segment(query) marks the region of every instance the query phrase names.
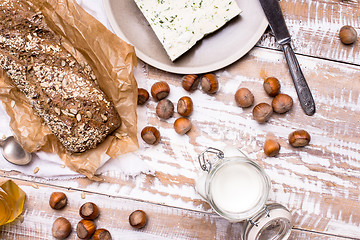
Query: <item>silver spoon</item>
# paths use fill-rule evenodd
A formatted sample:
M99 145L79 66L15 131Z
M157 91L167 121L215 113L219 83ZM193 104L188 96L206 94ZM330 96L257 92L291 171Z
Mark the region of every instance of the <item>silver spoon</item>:
M0 140L0 147L2 147L2 154L5 159L9 162L18 165L24 165L28 164L31 160L31 154L25 151L15 138L12 135L4 140Z

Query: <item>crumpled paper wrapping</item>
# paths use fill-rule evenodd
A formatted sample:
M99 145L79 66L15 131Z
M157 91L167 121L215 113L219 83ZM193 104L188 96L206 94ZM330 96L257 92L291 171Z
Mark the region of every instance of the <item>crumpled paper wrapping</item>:
M62 37L62 45L80 62L85 62L91 66L97 78L97 82L106 95L112 100L122 120L122 125L102 143L95 148L82 153L69 154L47 126L43 123L41 118L35 115L34 111L23 94L13 85L5 72L0 68L0 99L3 103L6 111L11 119L10 126L15 136L24 148L30 152L41 151L57 153L67 166L71 169L86 176L91 179L99 180L94 174L97 169L104 164L109 157L114 158L122 154L138 149L136 109L137 105L137 84L133 74L133 68L136 64L136 55L133 47L120 39L94 18L83 10L74 0L28 0L29 4L37 11L41 11L45 17L47 24L58 34Z

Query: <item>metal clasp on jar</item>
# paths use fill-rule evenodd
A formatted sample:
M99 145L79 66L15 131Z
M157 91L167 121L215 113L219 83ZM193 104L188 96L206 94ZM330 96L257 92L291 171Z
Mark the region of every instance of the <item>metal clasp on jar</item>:
M206 149L206 150L199 154L198 159L201 169L208 172L211 170L213 162L209 160L208 155L209 154L215 154L218 159L216 160L222 159L224 158L224 154L221 150L214 148L210 147Z
M273 239L280 240L284 240L288 239L291 233L292 225L292 218L291 214L288 209L281 205L276 203L265 204L264 208L252 217L245 222L243 237L244 240Z
M270 217L270 212L267 206L268 205L265 205L262 211L266 212L265 213L265 216L268 217ZM253 225L257 227L258 227L258 221L255 221L255 223L251 217L249 220L248 218L248 222Z

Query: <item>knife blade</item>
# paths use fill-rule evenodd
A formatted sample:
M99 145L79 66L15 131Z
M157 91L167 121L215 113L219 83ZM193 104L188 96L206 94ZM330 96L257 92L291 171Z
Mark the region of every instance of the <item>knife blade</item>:
M285 55L294 84L301 106L305 113L310 116L314 114L316 110L314 100L309 87L301 70L300 66L293 50L291 46L291 37L287 28L278 0L259 0L265 14L268 20L271 29L275 37L277 42L281 47Z

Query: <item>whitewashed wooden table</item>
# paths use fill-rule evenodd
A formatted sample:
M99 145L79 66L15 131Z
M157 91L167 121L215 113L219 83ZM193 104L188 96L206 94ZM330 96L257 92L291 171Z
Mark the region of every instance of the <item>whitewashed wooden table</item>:
M139 132L147 124L157 126L163 136L157 146L142 144L136 155L155 170L155 174L141 174L135 177L110 174L104 174L102 182L94 182L84 178L63 181L30 176L14 171L2 171L0 180L13 179L27 194L23 218L0 228L0 239L52 239L51 232L52 222L59 216L68 217L74 228L80 219L78 209L85 201L93 201L101 208L101 215L97 222L98 227L108 228L114 239L240 239L242 223L232 224L216 215L194 190L195 180L201 171L197 161L197 154L210 145L222 148L226 145L233 145L249 153L250 157L263 167L272 180L271 200L282 204L290 210L294 219L294 226L290 239L360 239L360 38L355 44L348 46L342 44L338 37L338 31L344 25L352 25L360 34L360 2L356 0L281 0L280 2L295 48L300 63L316 102L317 112L311 117L304 115L297 98L283 53L278 50L274 39L268 31L251 51L243 58L230 66L216 72L220 82L220 90L215 96L209 96L199 91L189 94L181 88L181 75L166 73L140 62L135 73L139 86L149 90L154 82L162 80L169 82L171 90L169 99L176 103L181 96L190 95L194 102L194 114L190 117L194 128L185 136L178 136L172 128L176 115L168 121L159 120L155 113L156 103L152 100L138 109L139 118L145 120L138 123ZM291 95L295 101L293 109L285 115L274 115L268 123L259 125L252 118L251 110L238 108L233 99L236 89L243 86L251 89L255 96L255 103L272 101L263 91L262 82L268 76L276 76L282 82L282 92ZM294 149L287 142L288 133L300 128L308 130L312 138L310 145L304 148ZM134 209L143 209L149 214L149 223L143 230L133 230L128 223L128 216ZM68 193L69 205L60 212L49 208L48 201L51 191L62 191ZM282 147L280 153L276 158L266 158L262 150L264 140L270 136L277 137ZM68 239L77 239L74 230ZM34 182L39 188L33 188ZM80 198L85 192L85 199Z

